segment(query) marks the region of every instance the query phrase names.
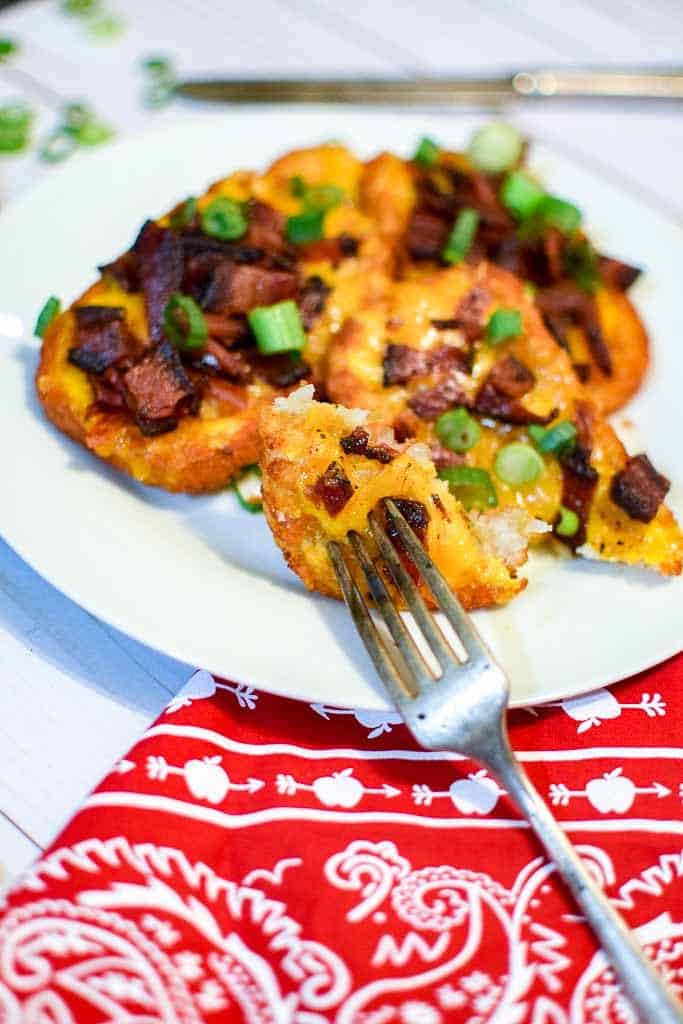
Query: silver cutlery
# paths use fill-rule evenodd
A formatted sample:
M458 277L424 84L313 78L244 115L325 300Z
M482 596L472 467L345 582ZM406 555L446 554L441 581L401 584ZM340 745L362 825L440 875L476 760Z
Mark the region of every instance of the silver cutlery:
M452 105L499 106L513 100L538 100L554 98L591 99L683 100L683 69L538 69L489 78L439 77L377 79L214 79L183 81L176 86L177 94L187 98L216 102L245 103L328 103L426 105Z
M417 741L427 749L453 752L479 761L495 775L531 825L583 913L619 977L624 990L644 1024L682 1024L683 1009L648 959L636 938L597 885L510 748L505 717L509 694L509 682L468 616L392 499L384 500L385 513L406 552L456 635L463 650L457 655L420 594L375 512L369 515L370 530L379 553L379 559L359 533L349 532L344 543L329 541L328 550L341 590L359 633L387 691ZM398 610L382 577L386 568L440 668L436 676L425 660ZM378 630L357 580L364 578L376 614L386 630Z

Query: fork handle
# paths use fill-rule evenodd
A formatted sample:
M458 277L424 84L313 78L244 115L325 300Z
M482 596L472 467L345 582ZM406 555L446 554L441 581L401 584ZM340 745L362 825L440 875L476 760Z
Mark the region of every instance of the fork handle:
M622 985L643 1024L682 1024L683 1008L657 972L633 933L595 882L511 749L507 736L503 735L492 750L481 751L480 757L498 778L525 816L567 885L620 979Z

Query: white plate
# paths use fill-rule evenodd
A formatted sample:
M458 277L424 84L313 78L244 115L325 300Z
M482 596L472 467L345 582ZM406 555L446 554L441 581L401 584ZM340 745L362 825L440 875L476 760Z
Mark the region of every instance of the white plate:
M386 704L342 604L307 594L284 564L262 519L240 511L231 493L205 498L174 496L139 486L108 468L47 424L33 395L33 377L39 344L30 335L37 310L50 293L70 302L94 277L94 268L128 246L145 216L160 214L178 200L241 165L260 167L285 150L335 137L367 156L386 146L405 153L424 132L457 147L468 137L472 119L326 111L226 113L181 123L174 128L116 144L59 169L48 181L0 215L0 245L4 255L0 286L0 420L0 448L5 485L0 503L0 532L19 554L56 587L94 614L149 645L224 676L282 694L339 705L377 707ZM681 647L682 580L665 581L648 572L539 555L531 557L529 589L506 608L475 614L476 622L511 676L513 705L563 699L622 678L673 654ZM635 198L537 145L532 160L554 190L578 202L597 241L608 251L646 266L649 274L633 289L654 341L654 371L627 413L646 439L648 451L658 469L683 482L683 351L682 232ZM681 512L681 487L671 497Z

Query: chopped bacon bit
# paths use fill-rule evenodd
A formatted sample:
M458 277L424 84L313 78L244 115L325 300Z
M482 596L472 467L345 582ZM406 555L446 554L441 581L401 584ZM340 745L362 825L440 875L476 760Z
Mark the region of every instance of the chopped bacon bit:
M570 346L567 332L571 324L571 319L564 315L547 313L543 315L544 324L564 351L570 352Z
M580 289L574 281L564 280L538 291L536 298L536 303L544 317L557 316L568 319L584 329L591 352L597 364L605 375L609 376L613 373L611 356L604 341L598 311L593 297Z
M252 370L243 353L230 351L213 339L209 339L206 346L206 352L216 360L218 371L236 383L244 384L249 381L252 375Z
M310 329L323 310L327 296L331 289L320 276L314 275L306 279L300 293L299 304L303 325L306 330Z
M395 438L398 443L403 443L407 440L416 436L420 425L418 417L410 410L406 408L399 415L393 423L393 427Z
M670 488L670 481L663 475L657 472L645 454L639 454L628 459L625 467L613 477L610 493L613 502L625 511L630 518L646 523L652 521Z
M420 541L424 546L429 517L426 507L420 502L409 499L393 497L391 498ZM406 570L416 582L419 576L417 568L407 552L392 519L386 513L384 508L384 522L386 533L400 557Z
M617 289L621 291L625 291L632 285L642 272L641 268L633 266L614 258L600 255L598 263L600 275L604 283L609 287Z
M155 344L163 338L163 315L168 301L173 293L180 291L183 277L183 246L178 235L174 232L160 227L152 221L147 221L139 235L135 245L135 252L138 259L141 284L144 295L149 327L150 338Z
M592 411L587 403L581 403L585 408L580 411L577 404L576 424L577 428L577 445L570 451L560 456L563 478L562 505L575 512L579 519L579 528L573 536L560 538L571 547L575 549L583 544L586 538L586 530L591 504L598 480L598 473L590 463L590 430L592 426Z
M518 398L527 393L533 388L535 381L535 376L529 368L512 354L508 354L494 364L488 376L488 381L497 391L510 398Z
M456 371L445 377L440 383L433 387L420 389L408 400L408 405L419 418L426 421L432 421L436 419L444 412L455 405L465 403L466 397Z
M243 341L249 336L246 321L241 317L226 317L221 314L205 313L204 315L209 337L218 341L226 348L232 347L239 342Z
M96 399L93 404L107 409L121 409L125 407L125 400L120 375L118 371L112 367L104 372L101 377L96 377L91 381Z
M296 297L298 289L298 280L295 274L284 271L275 271L249 265L238 265L224 260L216 267L203 300L203 306L208 312L227 314L243 314L257 306L267 306L283 300Z
M431 444L430 449L432 460L438 470L449 468L464 464L466 460L464 455L453 451L445 447L440 442L435 442Z
M487 289L480 285L476 285L463 297L455 311L455 318L457 322L457 326L461 328L467 340L472 343L482 337L485 328L487 311L491 302L491 297Z
M574 421L577 431L577 444L590 452L592 448L593 440L593 430L595 418L595 408L590 401L580 399L575 402Z
M591 368L589 363L573 363L572 365L578 379L585 384L590 380L591 374Z
M433 260L438 259L446 244L449 232L449 223L434 214L417 209L412 215L408 225L406 243L410 256L416 260Z
M286 248L285 229L286 218L282 213L266 203L256 200L251 200L248 205L248 230L242 242L248 247L258 248L270 252L278 252Z
M426 374L429 369L429 362L427 353L423 351L403 345L390 343L386 348L383 361L383 383L384 387L392 386L396 384L404 384L413 377Z
M288 388L311 375L311 367L295 353L283 353L266 356L257 354L251 354L251 363L257 377L278 388Z
M74 311L76 322L76 337L77 345L70 349L68 355L69 361L88 373L101 374L110 367L125 360L132 360L137 354L140 346L125 324L125 312L122 307L93 306L75 306Z
M436 318L430 320L431 325L438 330L442 330L457 329L461 326L460 321L455 317L442 319Z
M565 269L563 259L563 254L565 242L565 236L556 228L551 227L547 229L543 237L543 250L546 258L548 275L551 281L559 281L565 274Z
M354 237L346 233L342 233L339 237L339 243L342 254L345 257L353 257L357 255L359 250L359 241Z
M122 376L127 404L143 434L152 435L169 431L177 426L179 416L186 412L195 412L197 407L197 395L183 367L177 352L170 343L164 341L146 355Z
M137 257L134 251L128 251L112 262L99 266L98 269L102 275L112 277L127 293L138 291L140 287Z
M339 462L332 461L311 489L311 495L316 504L322 504L329 515L334 517L340 513L353 495L353 487Z
M369 444L370 437L367 431L360 427L356 427L351 434L341 439L340 444L343 451L347 454L357 454L387 465L396 456L397 452L385 444L381 444L373 446Z
M205 382L205 392L206 394L230 405L237 410L241 411L247 407L248 403L248 394L244 387L238 386L220 378L216 377L210 377Z
M264 259L265 253L262 248L244 244L242 241L232 242L211 237L200 232L189 231L180 235L181 242L186 259L190 261L198 257L205 258L212 256L218 261L222 259L229 259L237 263L252 264Z
M321 261L328 261L336 266L344 259L357 254L358 248L358 241L351 236L342 234L336 237L324 238L300 245L299 250L301 259L306 262Z

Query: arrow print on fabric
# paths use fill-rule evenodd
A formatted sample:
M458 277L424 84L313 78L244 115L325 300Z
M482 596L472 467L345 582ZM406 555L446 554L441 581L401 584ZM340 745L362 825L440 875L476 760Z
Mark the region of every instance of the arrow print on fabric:
M261 779L248 778L246 782L232 782L228 774L221 765L221 755L189 760L181 767L170 765L162 755L149 755L146 761L147 776L150 780L163 781L170 775L177 775L183 777L190 792L193 796L213 804L221 803L229 791L241 791L252 794L262 789L265 784Z
M541 708L561 708L569 717L578 722L577 733L582 733L607 721L619 718L623 710L635 710L644 712L648 718L663 717L666 713L666 703L660 693L643 693L638 703L622 703L608 690L603 688L586 695L583 695L560 702L550 702L535 709L526 709L536 715Z
M367 787L353 776L353 768L347 768L329 775L316 778L312 784L299 783L292 775L278 774L276 778L276 790L282 795L292 796L299 791L312 792L321 804L328 807L337 807L350 808L355 806L367 795L377 795L390 799L400 795L401 790L386 783L379 787Z
M556 806L567 806L573 798L586 798L595 809L602 813L614 812L623 813L629 810L638 795L651 795L661 799L671 795L671 790L661 783L655 781L649 786L637 786L633 781L622 774L623 769L619 767L601 777L589 780L584 789L573 790L562 784L551 784L549 792L550 802Z
M325 720L329 720L331 716L353 716L358 723L369 730L367 738L373 739L381 735L392 731L392 726L399 724L403 721L398 713L388 710L341 708L328 706L323 703L313 703L309 705L313 711Z
M471 774L465 779L456 779L447 790L439 791L432 790L428 785L420 784L414 785L412 791L412 799L417 806L430 807L434 799L449 798L460 813L468 815L473 814L486 815L494 809L500 796L505 794L505 790L501 789L496 781L487 775L486 769Z
M206 699L214 696L217 690L223 690L234 696L240 708L254 710L258 698L258 694L253 687L243 684L234 684L222 682L217 682L211 674L205 670L200 670L194 674L180 693L170 701L165 710L167 714L172 714L183 708L191 706L194 700Z

